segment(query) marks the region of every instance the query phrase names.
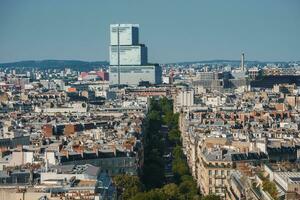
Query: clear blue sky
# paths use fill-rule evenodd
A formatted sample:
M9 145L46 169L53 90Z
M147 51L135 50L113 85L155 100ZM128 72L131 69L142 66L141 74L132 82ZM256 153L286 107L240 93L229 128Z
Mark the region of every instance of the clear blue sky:
M0 0L0 62L4 62L24 60L59 59L71 59L91 61L100 60L108 60L109 30L109 23L140 23L140 41L148 46L149 56L150 61L160 63L182 61L190 61L216 59L239 59L241 51L245 52L247 60L300 60L300 0L294 0L151 0L8 0Z

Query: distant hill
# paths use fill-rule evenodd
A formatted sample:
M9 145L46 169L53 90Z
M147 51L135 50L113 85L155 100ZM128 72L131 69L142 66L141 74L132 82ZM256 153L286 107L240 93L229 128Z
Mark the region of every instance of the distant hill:
M28 61L24 61L5 63L0 63L0 68L8 67L19 68L37 68L41 69L62 68L70 68L75 69L80 71L87 70L92 70L96 68L103 67L107 67L109 66L109 62L105 61L97 61L91 62L75 60L43 60L39 61L29 60ZM216 60L198 61L188 61L169 63L164 63L167 65L190 65L195 64L208 65L212 65L216 64L220 65L226 65L239 66L240 64L240 60L228 60L214 59ZM247 61L246 59L245 64L249 66L264 66L267 64L271 63L276 64L280 64L283 66L287 66L289 62L279 61L275 62L269 61ZM300 63L300 61L297 61L297 63Z
M88 70L103 66L107 66L110 64L106 61L98 61L92 62L73 60L46 60L36 61L30 60L28 61L23 61L7 63L0 63L0 67L2 68L6 67L23 68L37 68L41 69L60 68L70 68L74 69L83 70L89 69Z
M207 64L211 65L213 64L217 64L240 65L241 60L220 60L216 59L216 60L196 61L181 62L167 63L165 64L169 65L176 65L174 64L181 65L186 65L199 64L203 64L203 65ZM247 61L246 59L245 64L252 66L255 65L265 65L271 63L284 65L288 64L288 62L280 61Z

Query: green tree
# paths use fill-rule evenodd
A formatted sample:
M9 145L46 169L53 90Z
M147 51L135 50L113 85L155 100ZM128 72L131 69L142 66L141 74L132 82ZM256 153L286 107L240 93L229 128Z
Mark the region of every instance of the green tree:
M150 101L150 110L157 110L157 111L161 110L161 108L160 104L155 98L151 98Z
M143 187L139 179L140 178L136 176L126 175L118 175L113 178L113 181L117 189L118 193L121 197L121 199L127 200L128 199L129 199L138 193L142 191Z
M173 114L172 124L171 125L173 129L178 129L179 117L179 113L174 113L176 114Z
M160 187L163 185L164 179L164 171L162 170L163 166L161 168L161 165L156 163L148 163L147 161L147 165L144 166L143 174L144 172L143 179L143 183L145 184L146 188L151 188Z
M180 159L184 158L184 153L183 155L182 147L179 145L178 145L175 147L174 148L172 152L174 158L176 159Z
M149 192L139 193L132 198L130 199L133 200L167 200L166 196L165 195L162 191L161 189L155 189L148 191Z
M172 169L174 173L176 173L181 176L189 174L189 170L187 165L185 161L180 159L175 159L172 164L173 164Z
M203 200L221 200L221 198L219 196L215 195L211 194L213 195L208 195L200 199Z
M193 197L197 196L198 191L196 183L192 180L187 180L185 181L181 183L180 182L179 189L180 193L183 194L190 199L195 198Z
M153 110L148 114L149 125L151 126L151 130L154 131L159 131L159 130L161 127L161 120L162 122L161 117L159 111Z
M160 103L161 105L162 111L164 114L169 113L167 112L173 113L173 101L168 99L169 98L163 97L164 98L160 99Z
M172 126L173 122L173 117L174 119L173 114L173 112L167 112L165 113L164 114L163 119L163 123L166 125L168 125L168 127Z
M194 181L193 177L190 175L183 175L181 178L181 180L182 182L187 181Z
M164 113L163 119L163 123L169 127L169 129L178 129L178 123L179 117L179 113L175 113L175 115L171 110L170 112Z
M175 200L178 199L179 189L177 185L173 183L172 183L165 185L162 189L163 192L167 198L167 199L171 200Z
M264 180L263 183L263 190L267 192L271 195L272 198L277 199L278 199L277 195L278 195L277 189L275 183L271 182L268 180Z
M180 135L181 137L180 132L178 129L171 129L173 130L169 131L168 137L169 141L170 141L174 144L179 144L180 142Z

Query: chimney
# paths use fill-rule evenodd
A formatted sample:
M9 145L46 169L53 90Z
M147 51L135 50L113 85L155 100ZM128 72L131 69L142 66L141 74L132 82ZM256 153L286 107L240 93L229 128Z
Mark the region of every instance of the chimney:
M83 152L84 154L84 150L82 149L80 149L81 157L83 158L84 157Z
M30 183L32 186L34 182L33 173L33 169L30 169Z
M116 151L116 146L114 145L112 146L115 157L117 152Z
M97 148L93 151L95 151L97 158L99 155L99 149Z

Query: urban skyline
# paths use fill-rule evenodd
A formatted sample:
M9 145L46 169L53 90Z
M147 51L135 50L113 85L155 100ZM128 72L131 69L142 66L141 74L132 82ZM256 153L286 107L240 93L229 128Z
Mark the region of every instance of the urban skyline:
M92 61L109 60L107 49L109 42L109 24L118 23L136 23L142 26L141 31L142 39L152 51L149 55L149 60L160 63L222 59L235 59L242 51L246 52L248 60L273 61L299 61L299 45L300 26L299 1L253 1L242 2L238 1L225 2L219 1L192 1L188 3L179 1L128 1L92 1L88 4L83 4L79 1L47 1L42 3L38 1L12 1L2 0L0 8L0 22L1 26L0 35L0 63L27 60L62 59Z
M299 48L300 22L299 1L258 0L246 1L237 0L225 1L210 0L172 1L120 0L100 1L58 0L40 1L0 0L0 200L216 200L300 200L300 71ZM26 60L19 62L1 63L10 61ZM98 60L88 62L80 60Z

